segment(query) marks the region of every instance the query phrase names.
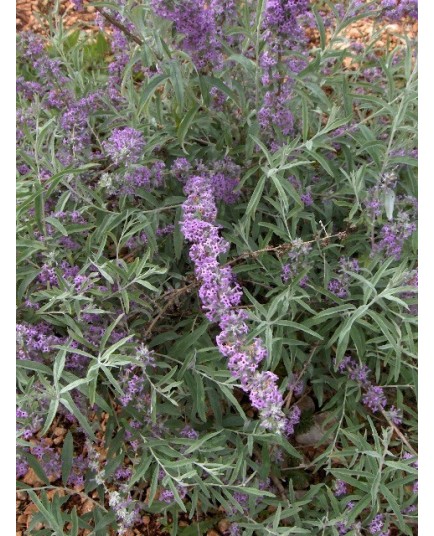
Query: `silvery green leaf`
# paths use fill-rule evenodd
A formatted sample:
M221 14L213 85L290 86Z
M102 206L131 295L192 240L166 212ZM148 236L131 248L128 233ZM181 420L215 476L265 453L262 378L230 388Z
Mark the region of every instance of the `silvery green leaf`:
M393 218L393 215L396 196L395 192L392 189L388 188L385 193L384 200L385 209L387 217L390 222Z

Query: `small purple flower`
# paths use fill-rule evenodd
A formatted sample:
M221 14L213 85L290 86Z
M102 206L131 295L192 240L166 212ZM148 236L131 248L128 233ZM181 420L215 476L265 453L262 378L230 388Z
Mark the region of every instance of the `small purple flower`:
M369 525L369 530L371 535L377 535L382 531L384 524L384 517L381 513L373 519Z
M339 497L348 493L348 491L347 486L345 482L341 480L336 480L335 483L335 488L334 495L337 497Z
M130 468L120 467L115 471L115 473L114 475L117 480L127 480L131 477L132 473L132 471Z
M289 436L293 434L295 430L295 426L300 422L301 414L301 409L297 406L293 406L288 416L288 418L285 424L285 433L288 437Z
M170 505L173 501L174 503L174 495L172 491L168 490L163 490L160 492L159 499L160 501L165 502Z
M289 264L285 264L282 269L281 276L283 282L286 283L288 282L291 276L291 268Z
M350 355L346 355L339 364L338 367L339 372L344 373L347 369L349 367L353 367L357 366L355 361L354 361ZM336 359L334 362L336 366Z
M74 7L77 11L83 11L84 7L83 6L83 0L72 0Z
M232 523L230 526L229 531L229 536L241 536L241 530L240 526L236 523Z
M387 402L386 398L383 391L382 387L378 386L371 385L367 391L364 395L362 399L364 405L368 407L373 413L380 411L384 408Z
M335 525L338 531L339 535L343 536L349 532L350 528L347 523L348 522L338 521Z
M206 2L203 0L183 0L181 4L169 2L166 0L151 0L151 5L154 10L160 17L173 21L176 26L176 31L183 36L181 43L183 50L191 55L192 59L198 70L202 70L208 67L217 70L221 68L223 61L222 47L219 40L218 21L216 7L219 4L215 2Z
M358 273L360 269L357 259L341 257L339 261L339 268L338 270L339 274L338 278L333 279L329 282L328 289L339 298L346 298L349 294L349 288L351 280L350 275L346 272L353 272Z
M28 464L25 460L17 458L16 461L16 475L17 479L19 479L23 477L27 472L29 468Z
M328 286L328 290L340 298L346 298L348 295L348 290L346 282L343 281L338 279L333 279L329 282Z
M170 490L162 490L159 496L159 500L168 504L175 502L175 498L174 493ZM177 485L176 488L179 495L181 499L185 498L187 494L187 489L186 487L181 485Z
M298 379L299 378L295 377L288 383L287 390L292 390L293 394L298 397L303 393L304 388L304 384L302 380L298 380Z
M20 409L22 408L17 408L16 411L16 418L27 418L28 416L28 412L24 410Z
M399 261L406 240L411 237L416 230L416 223L411 220L413 211L409 212L406 212L402 210L398 214L396 218L393 222L386 224L381 228L379 236L380 240L374 245L372 254L380 253L388 257L392 257Z
M177 158L173 163L171 169L172 174L181 182L185 182L192 167L189 161L185 158Z
M390 418L393 423L397 426L401 425L402 423L402 410L399 409L392 405L388 411L389 418Z
M180 436L186 438L194 440L198 439L199 435L198 432L193 429L190 425L186 425L182 430L181 429Z
M156 235L159 236L165 236L173 233L175 228L176 227L172 224L169 224L156 230Z
M305 206L311 206L313 203L313 198L311 192L307 192L305 193L300 195L300 198L302 202L303 202Z
M142 343L138 348L137 351L137 355L138 359L142 362L144 367L156 367L154 352L147 347L147 346Z
M354 363L349 369L348 374L349 378L360 383L361 384L369 387L368 379L372 371L365 365L359 365Z

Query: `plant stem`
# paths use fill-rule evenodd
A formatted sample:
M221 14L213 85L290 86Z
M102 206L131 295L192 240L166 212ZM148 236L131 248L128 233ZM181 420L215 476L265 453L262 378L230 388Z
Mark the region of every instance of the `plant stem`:
M126 28L123 24L119 22L102 8L95 6L95 9L111 24L116 27L128 36L132 40L140 46L144 44L143 40Z

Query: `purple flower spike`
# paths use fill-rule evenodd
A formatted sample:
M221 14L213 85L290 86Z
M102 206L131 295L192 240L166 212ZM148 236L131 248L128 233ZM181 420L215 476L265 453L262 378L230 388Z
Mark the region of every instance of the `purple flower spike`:
M283 399L277 385L278 377L271 372L258 372L258 365L266 358L267 352L260 339L248 340L247 314L241 310L234 310L241 302L242 293L229 266L220 266L218 259L219 255L228 251L230 244L219 235L219 226L215 223L217 217L216 194L212 186L215 182L212 177L204 176L193 176L187 180L185 191L188 196L183 205L183 217L181 228L184 237L191 242L190 257L194 263L196 276L201 283L199 295L208 320L218 323L221 331L216 340L220 353L228 359L228 367L234 377L239 380L244 391L249 393L252 406L259 411L262 427L280 434L286 427L286 420L282 411Z

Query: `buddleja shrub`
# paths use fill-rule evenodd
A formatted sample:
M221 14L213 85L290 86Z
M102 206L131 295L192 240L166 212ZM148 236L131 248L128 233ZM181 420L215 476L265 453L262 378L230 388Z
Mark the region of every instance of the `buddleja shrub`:
M96 3L98 31L66 30L55 6L46 38L25 32L18 36L18 410L18 486L38 508L28 527L28 534L146 534L151 530L183 535L203 534L213 526L226 534L412 535L416 522L416 201L416 44L406 35L392 35L417 17L417 1L349 2L193 0L122 0ZM372 38L365 44L348 39L348 26L367 17L373 24Z

